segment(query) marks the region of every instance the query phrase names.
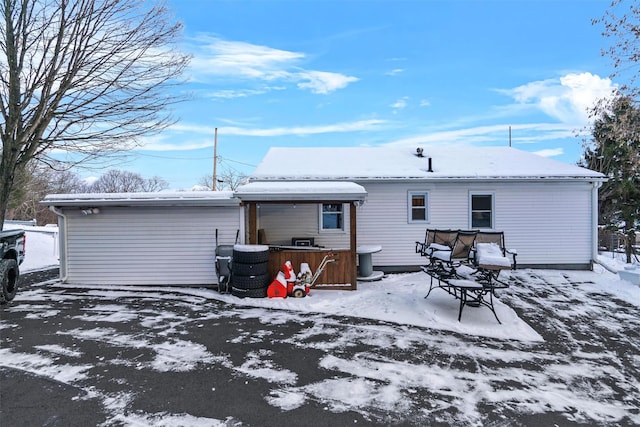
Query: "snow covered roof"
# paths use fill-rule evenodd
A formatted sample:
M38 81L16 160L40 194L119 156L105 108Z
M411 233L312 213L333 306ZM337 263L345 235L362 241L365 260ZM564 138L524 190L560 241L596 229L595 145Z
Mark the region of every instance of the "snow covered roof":
M341 181L294 182L290 181L272 182L253 182L240 186L236 191L235 195L244 201L317 201L321 200L328 201L363 201L366 197L367 193L363 186L351 182Z
M136 193L91 193L69 194L55 194L47 195L41 203L45 205L56 206L149 206L238 206L241 202L233 196L233 192L229 191L197 191L193 192L158 192Z
M417 149L409 149L402 147L375 147L271 148L265 157L251 176L252 181L285 179L308 180L352 180L427 179L431 180L452 179L537 179L545 178L568 179L605 179L604 174L509 147L436 146L425 146L421 157L417 155ZM428 171L430 160L432 171Z

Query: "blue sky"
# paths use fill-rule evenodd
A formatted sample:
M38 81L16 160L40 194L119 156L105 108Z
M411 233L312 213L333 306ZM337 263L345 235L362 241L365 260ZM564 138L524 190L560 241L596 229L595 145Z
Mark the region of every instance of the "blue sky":
M602 16L609 1L496 0L492 1L354 1L246 1L168 0L168 6L185 27L181 47L194 56L183 89L191 95L188 101L175 108L176 124L159 135L143 140L143 147L117 168L166 179L173 189L190 188L213 169L214 128L218 128L218 172L230 168L249 174L271 146L288 147L405 145L410 148L432 144L508 145L511 125L512 146L575 164L582 151L581 140L573 134L588 123L586 108L617 84L609 79L611 61L599 54L606 41L590 20Z

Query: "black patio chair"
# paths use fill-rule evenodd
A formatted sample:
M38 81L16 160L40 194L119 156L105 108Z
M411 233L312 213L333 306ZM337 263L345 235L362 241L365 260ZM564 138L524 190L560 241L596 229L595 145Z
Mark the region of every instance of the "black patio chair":
M454 245L458 232L457 230L443 229L426 229L425 238L424 242L416 242L416 253L419 253L423 256L429 258L434 250L443 250L452 249Z
M515 270L517 266L517 251L507 249L505 245L504 232L498 232L482 231L477 234L474 247L471 256L474 265L477 270L475 274L479 281L495 288L509 286L499 278L501 270Z
M469 263L470 255L475 241L476 231L456 231L456 237L453 246L448 250L443 244L443 248L432 251L429 257L430 261L428 266L422 268L424 271L431 276L430 286L427 297L434 287L441 287L449 292L455 292L456 289L451 287L448 281L452 279L458 279L462 277L455 271L460 265ZM434 286L434 279L437 279L437 284Z

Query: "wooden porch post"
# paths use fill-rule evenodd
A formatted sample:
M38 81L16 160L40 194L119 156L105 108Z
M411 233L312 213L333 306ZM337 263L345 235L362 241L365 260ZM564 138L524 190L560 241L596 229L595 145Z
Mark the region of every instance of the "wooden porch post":
M249 219L248 223L249 229L249 244L257 244L257 203L253 202L248 202L249 212Z
M351 274L351 278L352 290L357 290L357 254L356 250L357 240L357 231L356 208L356 202L351 202L350 207L350 254L352 269Z

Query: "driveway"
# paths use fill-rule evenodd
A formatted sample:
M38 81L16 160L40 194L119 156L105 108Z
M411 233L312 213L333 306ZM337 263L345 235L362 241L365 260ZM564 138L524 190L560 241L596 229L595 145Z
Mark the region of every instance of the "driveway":
M53 279L55 271L25 274L19 300L0 309L0 417L3 425L20 426L156 425L207 426L498 425L636 425L640 423L640 316L637 307L589 285L588 274L559 272L541 277L533 269L510 273L513 286L499 297L545 339L537 342L489 338L358 318L355 306L353 318L237 306L172 288L153 294L130 287L113 291L63 286Z

